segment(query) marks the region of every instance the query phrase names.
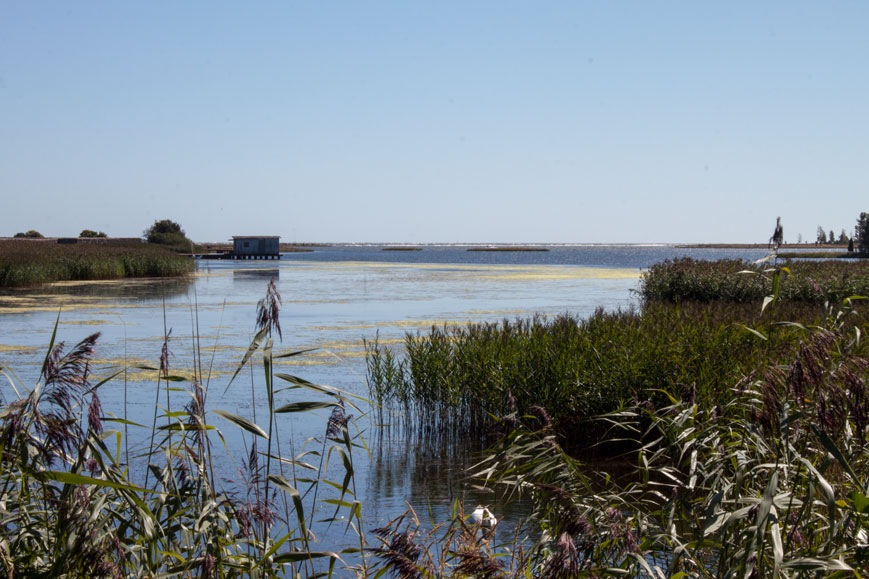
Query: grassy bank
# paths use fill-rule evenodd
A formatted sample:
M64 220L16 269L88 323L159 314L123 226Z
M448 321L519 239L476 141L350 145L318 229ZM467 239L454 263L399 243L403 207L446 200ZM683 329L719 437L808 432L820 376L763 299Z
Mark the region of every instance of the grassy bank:
M58 281L101 280L134 277L153 277L180 276L191 272L194 266L192 261L169 250L149 244L129 242L120 243L86 244L81 243L66 245L50 241L14 240L1 240L0 245L0 288L28 287Z

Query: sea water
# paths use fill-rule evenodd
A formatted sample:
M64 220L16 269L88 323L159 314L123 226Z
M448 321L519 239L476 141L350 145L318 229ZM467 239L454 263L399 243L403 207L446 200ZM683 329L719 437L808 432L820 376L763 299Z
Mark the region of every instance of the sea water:
M191 399L182 384L168 397L156 384L155 373L135 370L136 366L158 367L165 335L168 339L170 372L193 378L193 367L202 369L196 377L208 388L208 408L229 411L264 424L267 408L260 357L251 358L253 365L231 380L255 333L255 308L273 279L283 299L280 315L282 338L275 337L275 353L311 349L305 354L279 360L274 370L335 387L363 399L368 396L363 341L376 339L400 352L405 333L425 333L434 326L564 314L586 317L599 308L610 310L633 307L642 270L657 262L672 257L759 259L767 252L753 249L696 249L659 245L570 245L544 246L547 251L468 251L468 245L426 245L415 251L391 251L380 245L334 245L286 255L279 261L201 261L191 280L137 280L57 284L34 291L11 291L0 295L0 362L18 377L4 380L0 390L6 403L35 382L53 330L69 346L93 332L101 332L92 369L95 379L129 368L99 390L105 414L150 426L156 408L178 410ZM360 444L354 452L355 484L367 530L382 526L411 506L432 522L446 521L456 499L472 510L476 503L498 504L496 515L509 526L523 517L526 505L506 504L472 489L464 472L480 455L435 448L397 434L385 437L372 419L371 406L359 399L349 428ZM312 438L322 439L329 413L325 411L278 416L282 455L289 456L320 447ZM245 473L241 465L250 445L238 428L212 413L208 420L223 432L234 459L219 461L220 476L227 488L244 488ZM355 543L343 525L332 525L319 536L323 548L338 549ZM277 393L276 405L318 397L285 390ZM130 428L126 432L135 447L145 446L149 430ZM328 466L332 480L344 478L339 461Z

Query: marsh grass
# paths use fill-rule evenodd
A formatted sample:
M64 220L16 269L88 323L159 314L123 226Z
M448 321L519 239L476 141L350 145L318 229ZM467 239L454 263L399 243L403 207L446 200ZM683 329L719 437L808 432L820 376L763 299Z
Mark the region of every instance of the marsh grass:
M508 433L478 467L477 475L489 484L533 498L536 507L532 518L542 526L541 540L528 552L534 577L574 577L616 575L634 577L774 577L859 576L869 562L869 501L866 497L869 481L867 434L869 361L859 348L860 334L838 325L806 331L786 362L760 367L734 384L729 403L705 409L694 400L670 397L663 407L643 401L600 417L612 436L634 440L635 477L624 486L609 478L605 486L595 482L580 462L564 451L546 418L510 414Z
M742 273L748 265L740 261L708 262L681 260L653 267L643 278L641 308L607 312L600 309L584 320L566 314L550 319L539 317L460 326L436 326L426 333L406 334L403 353L374 342L366 344L370 398L395 418L380 421L410 423L420 439L455 439L487 437L495 416L503 415L514 403L520 414L537 405L546 408L561 442L575 447L593 447L605 433L594 417L663 389L679 397L691 397L707 408L730 401L729 383L755 369L784 360L798 344L804 327L829 324L831 305L838 296L868 289L867 268L847 269L855 264L790 264L790 275L780 272L776 304L761 309L758 305L773 290L772 272ZM866 318L849 315L843 323L867 332ZM662 394L651 394L652 402L663 403Z
M609 438L629 441L627 457L634 465L632 476L613 478L598 467L593 470L566 450L547 410L538 406L523 413L513 406L498 422L499 436L471 473L479 485L532 500L533 512L526 525L538 531L533 537L515 538L504 545L492 545L459 514L427 531L412 511L376 532L382 543L374 552L382 567L399 579L485 577L496 579L606 577L668 578L862 577L869 563L869 364L862 344L862 334L844 320L854 313L847 303L821 326L801 329L796 346L774 364L762 364L730 383L727 403L706 407L696 399L658 390L646 391L641 399L596 418ZM665 402L658 406L651 401L661 394Z
M756 304L652 304L638 310L598 311L585 320L565 315L552 319L536 318L461 326L433 327L429 333L406 334L404 356L376 342L366 344L370 398L396 418L413 423L422 439L485 437L492 425L492 417L503 415L513 403L522 414L535 405L547 408L560 439L569 445L592 446L602 435L601 424L591 419L661 388L682 396L695 396L709 407L726 402L731 394L723 385L758 367L786 356L799 339L800 329L777 323L782 320L799 320L807 325L823 323L825 313L822 306L780 303L762 319ZM745 327L766 335L763 341ZM652 397L661 403L661 394Z
M773 276L754 265L740 260L705 261L688 258L680 258L664 261L649 268L643 275L639 295L645 303L655 302L695 301L700 302L757 303L772 293ZM807 261L787 260L787 253L778 255L779 262L788 270L781 278L780 296L783 301L822 304L826 302L839 303L852 295L869 295L869 262L857 261Z
M636 466L632 477L615 479L599 469L589 469L561 444L566 434L555 418L562 409L535 405L523 409L511 393L503 417L494 424L491 450L472 472L480 485L532 499L535 508L530 520L540 531L534 544L514 542L507 552L521 554L519 567L494 561L488 546L476 544L463 556L441 561L433 570L431 553L450 546L463 521L455 518L433 546L417 540L418 533L396 522L378 534L390 541L378 558L397 577L468 577L465 560L479 561L471 575L494 578L655 577L861 577L869 565L869 366L865 342L865 323L856 304L866 298L847 298L839 305L826 300L818 320L818 308L797 301L796 307L783 307L782 267L769 268L771 293L752 307L766 326L729 320L728 327L741 327L766 350L755 360L750 349L737 355L738 373L718 373L718 389L727 394L713 399L693 382L689 391L675 394L666 381L635 391L634 399L592 419L600 424L602 442L622 441L625 454ZM717 312L722 306L732 313L740 309L723 300L688 311L679 299L675 305L646 300L642 315L631 320L638 328L662 312L672 335L680 333L677 316L688 313L687 323L698 327L699 312L711 313L718 327L724 319ZM788 330L780 345L772 339L780 329ZM549 326L539 343L558 334ZM703 356L705 348L694 348L683 353ZM493 330L504 337L507 324ZM813 289L831 295L814 281ZM599 311L591 320L607 316ZM600 360L614 360L611 352Z
M351 419L344 408L354 408L354 401L339 391L272 370L274 359L293 356L299 352L275 353L271 334L278 326L279 300L271 284L259 316L258 330L235 374L261 359L268 402L267 428L258 426L256 419L221 410L207 410L208 381L199 362L191 380L177 375L168 366L170 344L168 331L161 352L157 391L159 412L151 428L103 415L99 392L123 373L92 383L90 367L100 336L94 333L70 349L56 342L56 326L37 382L29 387L20 382L10 368L1 368L14 397L0 408L0 567L8 577L226 577L331 576L338 569L365 573L364 538L359 500L355 500L353 451L359 441L349 434ZM276 422L292 420L293 415L324 408L333 410L318 451L281 456ZM338 552L316 548L314 530L340 521L359 535L359 547ZM249 453L233 458L220 425L239 429ZM330 507L327 515L315 521L310 498L321 485L331 489L319 503ZM227 482L224 472L215 473L214 464L236 465L243 484ZM323 478L333 456L340 456L344 477L334 481ZM123 431L138 430L137 439L151 440L144 449L130 451ZM159 406L160 394L187 394L183 407ZM275 393L315 395L278 406ZM342 554L356 557L352 568L343 562ZM320 457L320 468L309 463L311 456ZM252 383L258 397L262 382Z
M193 270L194 264L191 260L166 249L143 243L89 244L62 245L49 241L1 240L0 245L0 288L29 287L59 281L96 280L141 277L161 277L185 275Z

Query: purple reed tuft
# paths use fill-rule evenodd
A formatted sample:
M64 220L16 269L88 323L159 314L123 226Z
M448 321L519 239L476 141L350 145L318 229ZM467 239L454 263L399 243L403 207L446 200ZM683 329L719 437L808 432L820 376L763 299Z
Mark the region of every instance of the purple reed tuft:
M423 551L423 547L415 542L415 532L409 531L394 531L388 527L375 529L374 534L383 542L384 546L370 549L370 551L386 562L386 568L392 571L393 576L405 579L423 579L424 575L417 563Z
M171 329L166 335L163 342L161 350L159 373L163 378L168 377L169 369L169 358L170 354L168 346L168 342L171 335Z
M253 520L262 524L267 527L270 527L276 520L274 511L266 500L258 500L251 505L250 511Z
M209 579L214 576L215 564L216 562L214 557L210 553L205 555L202 559L200 566L200 577L204 578Z
M103 428L101 420L102 412L101 402L95 390L91 397L91 401L88 408L88 429L98 435L103 432Z
M234 509L238 526L237 538L246 538L251 536L252 532L252 527L249 509L246 505L237 505Z
M64 343L60 343L53 349L47 358L42 370L42 375L46 386L69 386L77 388L85 387L87 373L86 368L90 358L93 354L95 345L101 333L95 333L78 343L70 353L63 355Z
M502 563L474 546L461 548L456 553L459 560L459 565L455 568L460 577L472 577L482 579L495 579L505 577Z
M552 555L547 564L544 574L544 576L556 579L565 579L577 577L580 570L579 560L576 545L570 534L563 532L559 536Z
M75 499L76 503L81 509L85 509L90 503L90 495L87 485L77 485L75 489Z
M280 308L282 304L281 297L276 287L274 279L271 279L267 287L266 296L262 299L258 301L257 308L256 325L258 331L267 327L271 333L272 328L277 332L280 339L282 340L282 335L279 318Z
M198 444L202 444L204 439L205 413L205 400L204 389L198 381L194 380L191 400L185 407L188 417L187 423L191 428L194 441Z
M352 419L352 415L346 415L343 401L340 401L333 409L327 424L326 436L334 438L339 436L346 427L350 419Z

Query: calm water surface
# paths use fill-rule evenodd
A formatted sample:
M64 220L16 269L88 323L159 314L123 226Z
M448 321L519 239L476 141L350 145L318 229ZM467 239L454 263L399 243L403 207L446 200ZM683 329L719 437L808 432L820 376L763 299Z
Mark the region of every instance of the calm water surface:
M267 414L260 368L244 373L228 388L230 376L246 351L254 330L256 303L264 294L269 279L275 279L283 299L280 351L316 348L312 353L282 361L277 370L342 389L362 397L367 396L363 341L378 338L399 348L406 332L426 332L432 325L501 320L538 314L551 316L566 312L585 317L599 307L611 310L631 306L642 269L666 258L684 255L702 259L734 258L757 259L766 253L762 250L687 249L668 246L550 246L548 252L469 252L465 246L423 246L422 251L384 251L382 246L343 245L286 255L282 261L239 262L202 261L192 281L160 280L66 284L29 292L10 292L0 295L0 364L13 370L24 384L33 385L59 312L58 338L70 345L94 332L100 331L95 373L106 375L115 368L138 365L158 366L164 330L170 331L171 371L190 375L196 350L207 373L209 407L262 418ZM470 491L462 472L478 455L416 445L400 436L382 437L367 416L367 403L353 411L355 427L369 446L356 452L357 489L368 530L382 525L405 510L407 503L438 522L446 518L456 497L472 508L478 502L496 505L497 515L506 522L516 522L525 511L523 505L504 505ZM131 372L100 389L104 412L150 425L157 395L153 373ZM281 418L282 455L300 453L309 437L322 436L328 414ZM214 415L211 421L226 434L232 455L243 458L246 444L235 427ZM339 548L351 541L337 524L319 537L330 548ZM179 408L190 399L185 392L174 392L169 401L160 393L159 406ZM228 485L238 484L241 475L229 459L221 464ZM286 392L278 394L277 405L314 397ZM15 396L8 380L0 388L6 401ZM135 429L128 434L134 443L140 443L145 435ZM331 465L332 478L341 479L340 463ZM513 529L506 524L498 530L508 536Z

